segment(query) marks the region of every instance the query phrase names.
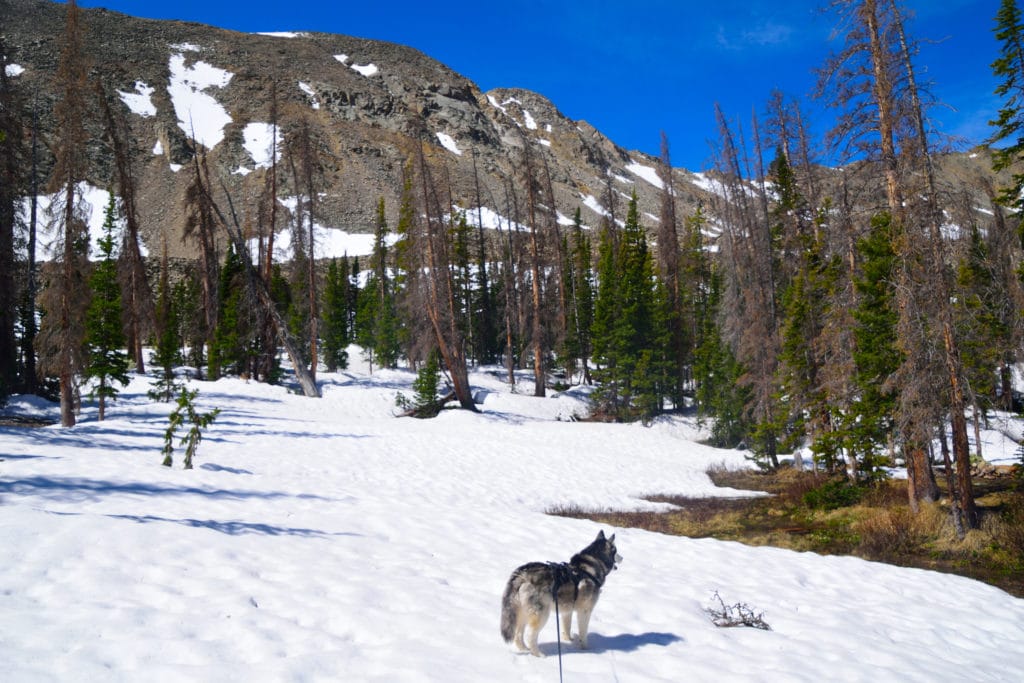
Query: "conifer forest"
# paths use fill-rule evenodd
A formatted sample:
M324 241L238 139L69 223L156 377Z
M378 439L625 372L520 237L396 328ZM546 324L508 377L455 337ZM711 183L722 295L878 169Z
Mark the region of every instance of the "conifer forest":
M714 167L705 171L711 198L691 210L679 205L668 139L662 135L658 221L607 183L601 224L585 225L578 206L558 205L546 161L527 145L512 151L516 172L490 204L500 216L495 229L484 227L483 200L456 202L443 158L418 145L408 148L393 206L380 197L372 225L372 254L319 258L315 228L326 175L316 122L289 119L271 107L272 152L259 195L233 194L209 162L204 145L193 137L184 200L175 206L192 259L171 258L166 244L141 246L139 178L131 124L111 86L90 76L89 25L72 0L56 65L55 133L40 140L32 98L6 66L8 52L0 44L0 397L37 393L60 401L62 425L73 426L82 400L99 400L99 420L111 412L129 371L153 375L153 401L174 401L183 366L204 381L230 375L267 383L290 381L309 398L318 396L317 372L345 370L355 344L375 368L409 367L421 373L417 397L406 413L429 417L446 404L475 411L469 369L486 365L514 384L529 370L533 381L517 390L539 396L579 383L593 387L590 420L652 423L665 413L696 413L708 426L713 446L746 448L764 470L791 460L859 482L881 478L897 462L905 465L911 507L949 491L958 530L979 524L972 485L970 435L994 411L1021 411L1013 379L1024 350L1024 26L1017 0L1002 0L993 19L992 68L1000 83L988 144L965 152L930 128L932 101L908 17L900 0L840 0L828 5L843 36L841 48L819 67L816 98L829 112L830 128L815 136L798 97L774 91L751 117L715 109ZM100 244L90 246L80 183L97 178L96 149L107 159L102 175L111 194ZM44 224L58 237L51 261L36 261L36 241ZM293 211L282 210L280 189L286 184L297 198ZM287 253L274 242L288 234ZM52 196L44 211L35 199Z

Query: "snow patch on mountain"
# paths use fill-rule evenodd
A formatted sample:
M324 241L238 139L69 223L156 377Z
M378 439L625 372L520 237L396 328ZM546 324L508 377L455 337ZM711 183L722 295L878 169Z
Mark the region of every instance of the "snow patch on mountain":
M318 110L321 106L314 89L307 83L299 81L297 86L311 99L311 106L314 110Z
M456 155L461 156L463 152L452 137L445 133L439 132L435 135L444 148Z
M119 97L129 109L133 113L145 118L156 116L157 110L152 101L152 95L155 91L155 88L148 86L144 81L135 81L135 92L118 91Z
M355 71L366 77L370 77L376 75L379 71L378 67L374 64L370 63L364 65L354 64L350 67Z
M656 169L642 164L632 159L631 163L626 166L626 170L642 179L660 190L664 190L664 184Z
M256 168L268 168L272 165L275 148L279 151L284 139L279 128L276 132L272 124L259 122L251 122L243 129L243 145L255 164Z
M208 149L212 149L223 140L225 134L224 129L233 120L225 108L211 95L205 92L212 88L223 88L227 86L234 74L203 61L198 61L191 65L187 65L183 54L179 52L171 55L169 62L170 77L168 89L178 120L179 127L190 137L194 136L197 142Z

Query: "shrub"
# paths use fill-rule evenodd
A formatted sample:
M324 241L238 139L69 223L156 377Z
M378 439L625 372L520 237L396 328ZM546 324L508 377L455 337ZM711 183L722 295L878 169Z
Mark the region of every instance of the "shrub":
M1018 493L1011 498L1004 508L1000 516L999 522L995 527L993 534L995 542L1013 558L1014 563L1020 566L1024 566L1024 495Z
M906 506L887 509L882 509L863 518L854 526L860 538L857 550L861 555L870 559L882 560L916 552L923 545L933 536L934 526L941 526L943 514L939 509L925 508L916 515Z
M859 502L863 494L863 488L844 479L837 479L826 482L804 493L802 500L805 505L814 509L833 510L854 505Z

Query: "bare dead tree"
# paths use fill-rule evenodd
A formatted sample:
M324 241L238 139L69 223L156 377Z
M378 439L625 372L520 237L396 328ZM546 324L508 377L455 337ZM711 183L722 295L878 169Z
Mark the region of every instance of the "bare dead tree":
M424 310L434 334L434 340L451 379L455 398L463 409L476 411L469 383L464 329L455 297L455 290L452 280L452 265L448 232L439 192L421 146L415 159L422 193L422 219L414 232L412 249L418 251L422 260L409 276L426 278Z
M945 240L941 230L943 219L936 183L931 147L920 92L900 10L896 0L889 0L893 26L898 39L899 55L906 81L906 96L909 100L910 119L916 139L916 149L919 153L918 163L922 164L926 181L925 211L927 234L936 273L934 281L925 284L932 292L938 305L938 325L941 330L944 354L943 358L948 381L949 414L951 423L953 454L957 469L957 483L966 523L972 528L977 528L978 520L970 471L970 456L965 414L965 396L958 340L954 329L951 293L952 288L946 268Z
M723 332L745 370L739 381L750 389L751 397L746 409L757 433L758 448L772 468L778 468L778 451L776 383L778 364L778 314L775 296L774 252L765 198L765 186L757 171L751 171L742 133L735 134L720 109L716 106L721 145L717 158L725 201L719 203L716 211L723 222L725 242L722 257L725 269L724 309L733 312L724 322ZM760 158L761 150L755 149L756 158ZM754 183L746 181L753 175Z
M110 98L102 82L97 80L96 89L108 141L114 156L115 168L125 226L119 258L119 272L122 288L122 298L125 305L125 328L129 352L138 373L145 373L143 343L154 329L155 309L140 246L139 217L136 205L137 194L133 160L129 142L131 138L127 121L123 115L115 113L110 104Z
M218 319L218 259L216 235L216 213L210 183L210 177L205 149L192 137L193 152L190 181L185 190L185 221L182 240L193 240L199 247L199 273L203 327L203 336L208 354L212 347ZM211 354L208 364L209 379L216 379L219 374L215 359Z
M546 392L546 374L545 361L547 345L544 332L543 321L542 271L539 230L539 192L529 140L524 137L522 166L523 180L526 190L529 236L532 306L531 342L533 350L534 384L534 396L543 397Z
M676 193L668 137L662 130L660 156L657 171L662 183L660 217L657 233L657 262L660 276L665 288L669 313L669 347L673 365L673 375L671 384L672 400L677 408L682 405L685 380L685 369L688 364L688 358L681 286L682 278L680 260L681 255L676 204Z
M54 110L58 133L55 143L55 163L50 183L51 190L56 193L50 210L60 231L59 248L42 304L46 312L39 335L40 371L57 376L60 388L61 423L65 427L74 426L77 397L77 378L84 365L82 346L85 332L85 311L88 304L88 288L86 283L88 236L81 196L78 186L87 176L88 168L86 122L89 113L86 100L88 65L80 12L74 0L67 2L67 17L58 65L57 80L61 95Z

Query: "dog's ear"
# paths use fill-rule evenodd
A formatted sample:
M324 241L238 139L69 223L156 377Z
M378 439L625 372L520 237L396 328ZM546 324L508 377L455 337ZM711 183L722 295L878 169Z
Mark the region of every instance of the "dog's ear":
M610 538L608 540L609 542L614 543L615 539L615 534L612 534Z
M603 530L600 530L598 534L597 539L599 541L603 541L605 540L605 536Z

